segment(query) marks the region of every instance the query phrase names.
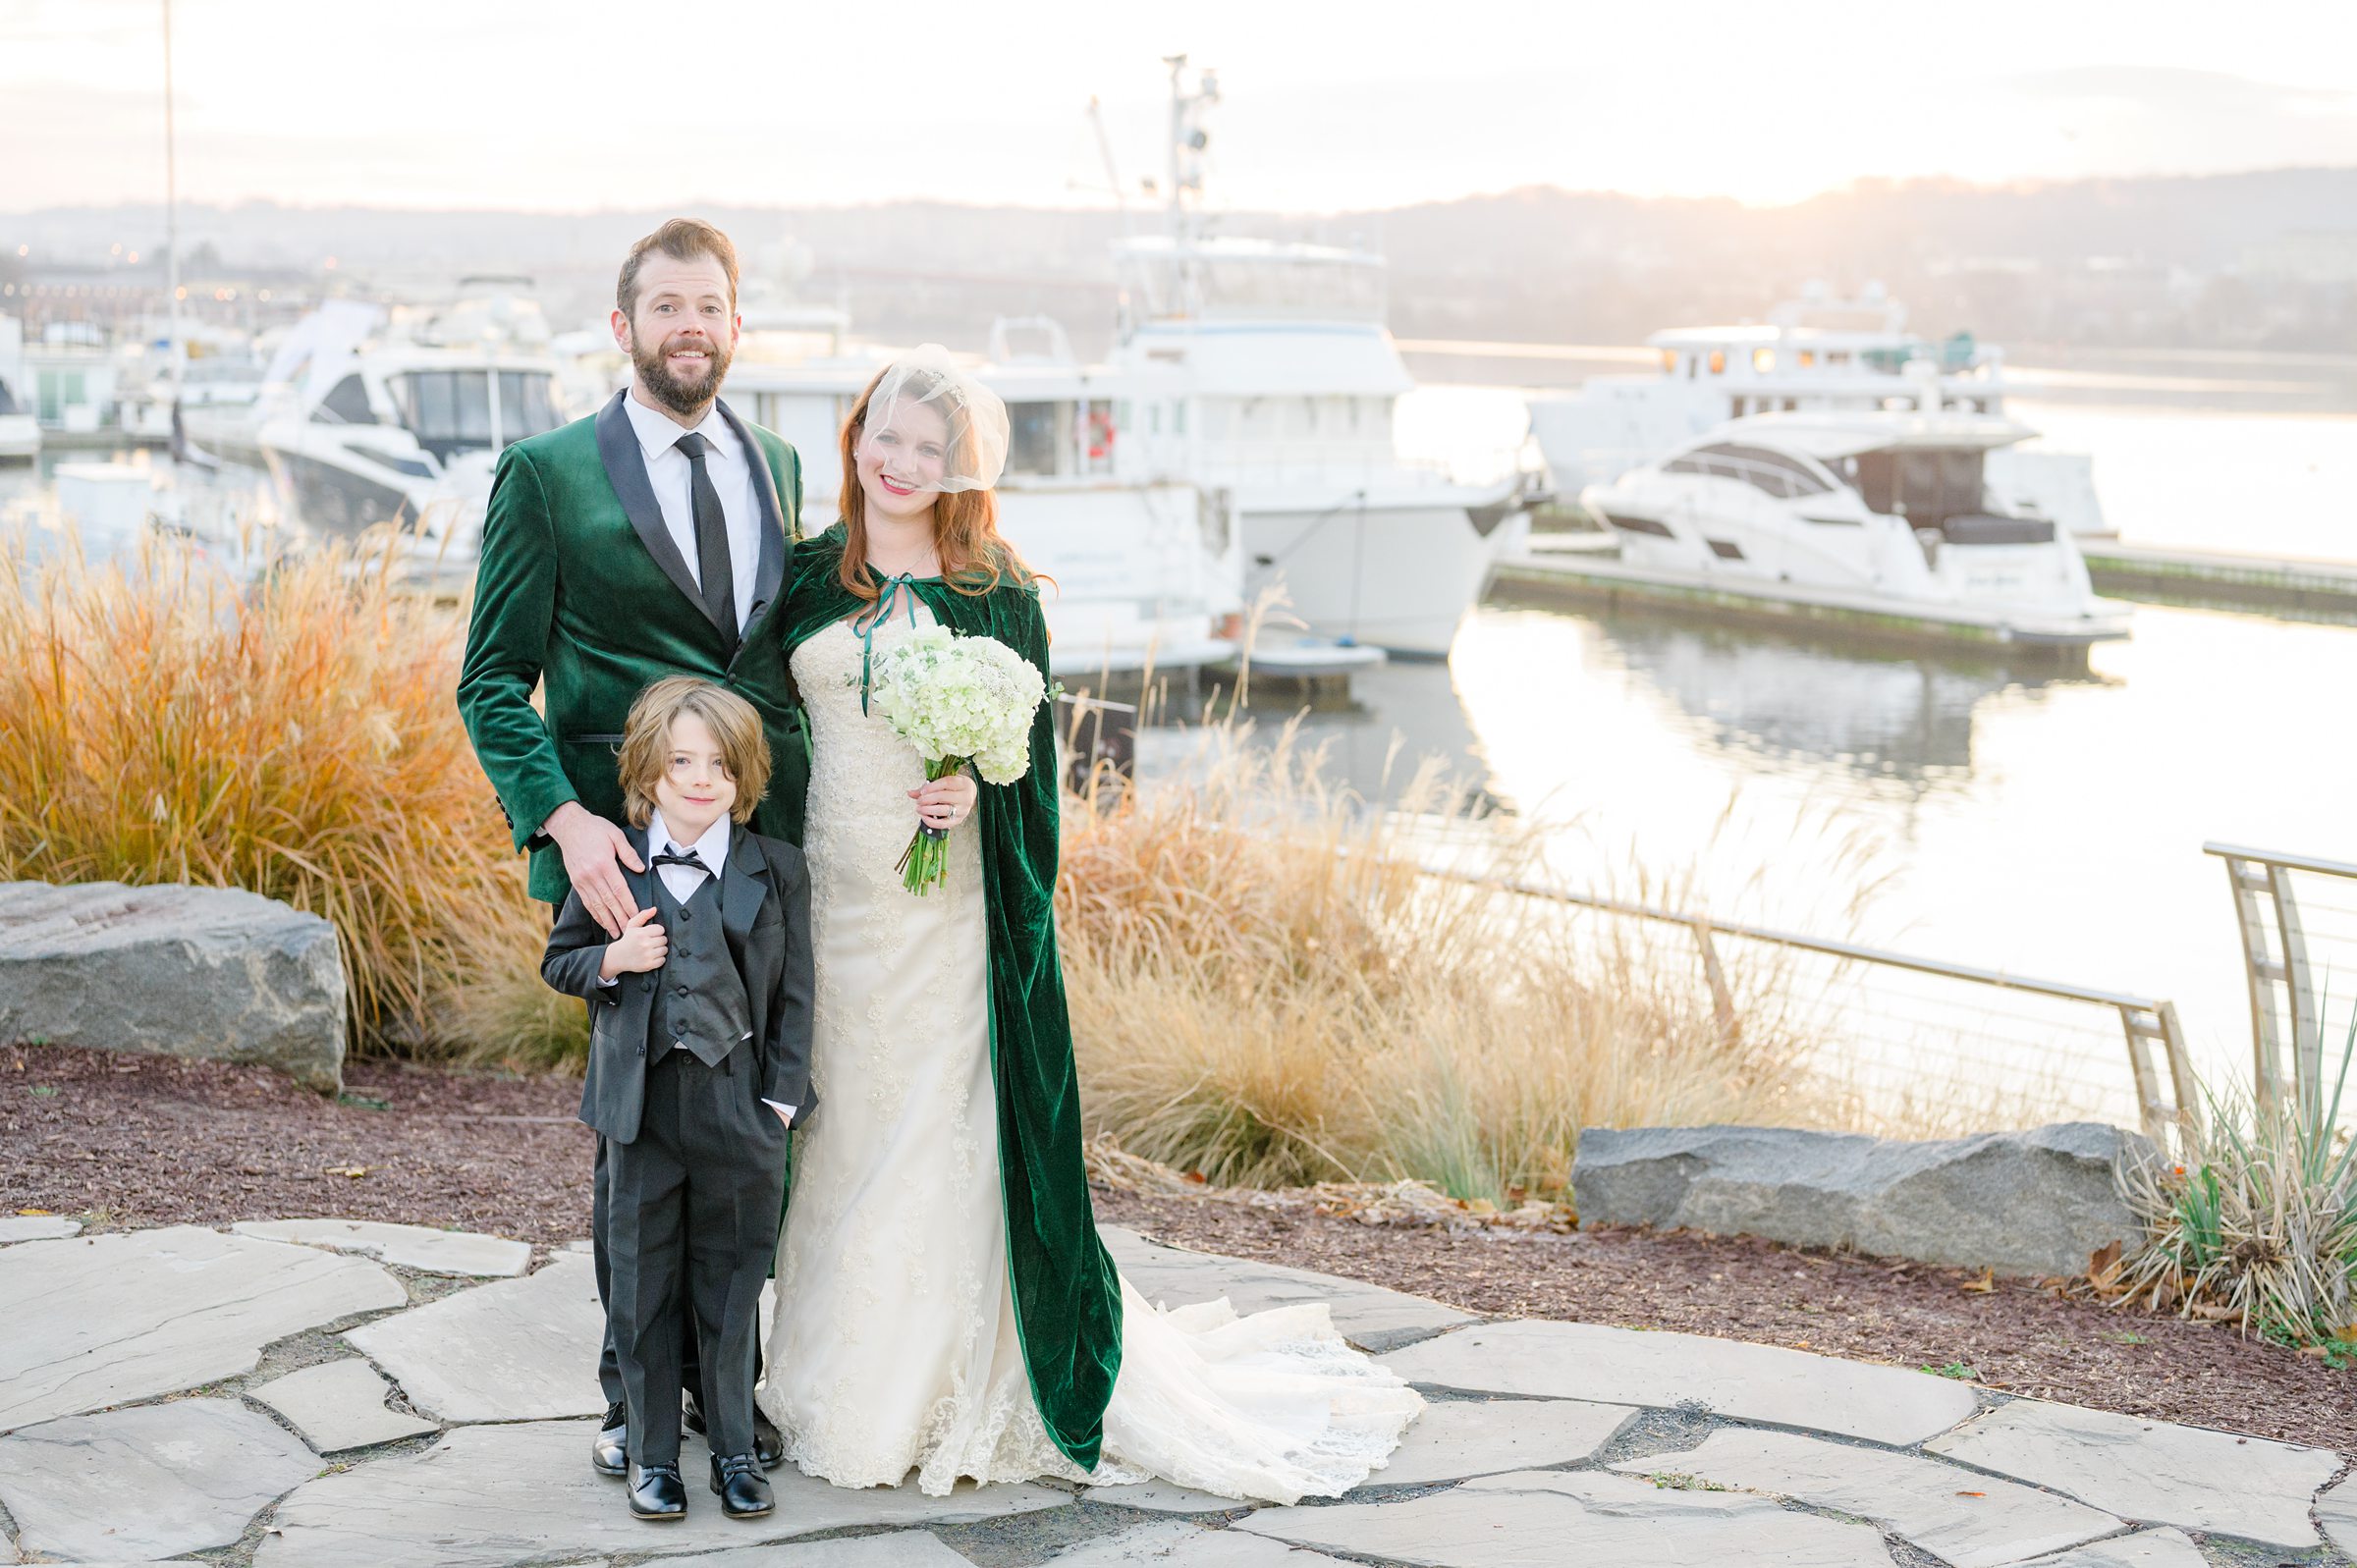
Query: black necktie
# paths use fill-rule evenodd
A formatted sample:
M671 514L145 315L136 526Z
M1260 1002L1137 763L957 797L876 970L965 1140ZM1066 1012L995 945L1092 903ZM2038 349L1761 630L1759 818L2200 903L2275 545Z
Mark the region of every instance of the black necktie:
M692 514L698 560L698 581L705 612L724 632L732 654L739 639L733 574L725 514L705 463L712 444L696 431L681 435L676 445L691 463Z
M657 869L665 865L677 865L693 868L707 875L711 875L710 869L693 850L683 853L667 850L653 856L651 866Z

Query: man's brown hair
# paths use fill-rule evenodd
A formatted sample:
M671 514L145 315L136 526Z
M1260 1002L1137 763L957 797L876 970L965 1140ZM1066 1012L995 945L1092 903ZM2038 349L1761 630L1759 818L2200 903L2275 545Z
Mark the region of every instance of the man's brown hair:
M618 765L628 821L634 827L646 828L655 808L655 786L667 769L672 724L683 715L692 715L704 723L719 744L724 767L738 790L730 814L738 825L746 824L763 796L771 771L771 756L758 712L744 699L709 681L690 676L671 676L647 685L633 702L626 722Z
M738 257L732 243L719 228L692 218L675 218L635 243L624 261L618 278L617 306L627 318L634 317L638 274L645 255L658 249L677 260L687 260L707 253L719 262L728 281L731 311L736 311L740 274Z

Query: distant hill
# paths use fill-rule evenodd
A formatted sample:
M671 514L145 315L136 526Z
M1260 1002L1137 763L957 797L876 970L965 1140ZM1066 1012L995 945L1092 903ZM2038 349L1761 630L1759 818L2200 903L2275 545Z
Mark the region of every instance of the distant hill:
M1876 279L1912 305L1914 325L1932 333L1966 328L2004 342L2115 347L2357 350L2357 169L2298 169L2198 178L2109 180L1994 188L1940 181L1864 184L1788 206L1753 209L1728 200L1655 199L1540 188L1380 211L1302 218L1261 212L1224 215L1226 231L1374 243L1392 258L1393 326L1402 337L1629 344L1660 325L1756 317L1814 279L1844 292ZM904 202L854 208L701 208L740 242L748 274L777 295L845 305L866 331L977 346L992 314L1046 312L1064 317L1083 351L1102 345L1113 301L1106 247L1124 227L1115 213ZM251 205L183 210L184 242L225 277L269 272L317 285L332 254L341 278L383 287L433 287L470 270L531 273L567 321L601 311L619 252L670 213L623 210L573 215ZM0 279L50 280L106 265L111 243L142 251L141 266L88 275L126 285L149 278L162 228L159 208L53 208L0 216Z

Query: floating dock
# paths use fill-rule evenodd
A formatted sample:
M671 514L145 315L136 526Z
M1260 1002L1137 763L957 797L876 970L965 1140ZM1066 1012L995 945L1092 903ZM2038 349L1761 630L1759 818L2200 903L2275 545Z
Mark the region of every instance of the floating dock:
M2263 557L2143 547L2113 541L2081 539L2080 547L2096 588L2105 592L2153 601L2292 610L2337 616L2357 616L2357 565L2284 557Z
M1931 645L1970 649L2015 662L2083 668L2090 644L2127 634L2127 607L2117 606L2099 618L2008 617L1966 606L1894 607L1889 599L1837 590L1750 581L1739 587L1634 568L1595 549L1562 548L1523 552L1499 562L1491 593L1507 600L1586 602L1613 608L1686 615L1718 623L1748 623L1841 640L1920 647Z

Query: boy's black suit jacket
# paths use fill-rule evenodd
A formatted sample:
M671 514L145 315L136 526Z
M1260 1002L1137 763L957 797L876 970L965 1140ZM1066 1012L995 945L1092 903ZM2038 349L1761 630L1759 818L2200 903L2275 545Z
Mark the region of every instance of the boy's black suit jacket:
M794 1128L805 1125L816 1104L809 1083L813 980L809 888L803 857L795 845L734 826L719 892L725 938L748 997L758 1074L758 1098L795 1107ZM625 1144L637 1138L643 1106L650 1006L662 971L620 975L612 987L598 984L607 932L587 913L577 892L569 892L549 941L540 971L550 987L589 1001L592 1035L579 1118L606 1137ZM654 871L621 871L641 910L654 904ZM642 863L651 863L647 829L629 833Z

